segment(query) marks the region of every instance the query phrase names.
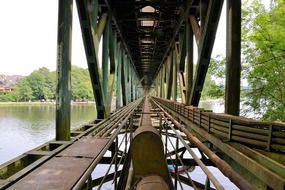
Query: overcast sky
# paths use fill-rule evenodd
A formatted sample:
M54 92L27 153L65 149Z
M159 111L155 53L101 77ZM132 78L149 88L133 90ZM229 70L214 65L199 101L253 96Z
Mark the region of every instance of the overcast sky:
M57 31L58 0L0 0L1 4L0 9L0 74L5 74L10 75L14 74L23 75L29 75L34 70L44 66L54 71L56 67L56 53ZM73 33L72 56L72 64L85 68L87 68L80 28L76 9L74 1L73 22ZM225 54L225 12L223 8L220 24L217 32L217 36L212 57L218 54Z

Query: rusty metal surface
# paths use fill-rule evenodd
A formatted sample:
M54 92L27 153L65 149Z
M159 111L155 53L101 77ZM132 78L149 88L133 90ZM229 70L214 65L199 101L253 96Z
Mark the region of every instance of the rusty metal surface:
M108 143L110 139L106 138L95 139L93 138L82 138L77 141L73 144L50 160L45 163L12 186L11 185L10 189L46 189L56 189L60 190L71 189L76 183L93 161L100 153Z
M62 157L55 157L42 165L42 166L38 168L32 172L12 186L8 189L19 190L52 190L62 190L71 189L75 183L80 177L91 163L93 159L86 158Z
M153 176L148 176L143 178L138 184L137 186L137 190L154 190L152 189L161 190L169 190L169 189L166 182L159 176L151 175Z
M109 141L111 139L107 138L83 138L81 139L80 139L72 145L57 155L57 156L66 157L78 157L95 158L101 151L106 145Z
M142 114L141 125L139 126L143 127L148 126L152 126L151 117L151 115L147 113L151 112L150 111L149 107L149 103L147 99L145 99L143 110L143 116ZM144 114L145 113L147 114Z

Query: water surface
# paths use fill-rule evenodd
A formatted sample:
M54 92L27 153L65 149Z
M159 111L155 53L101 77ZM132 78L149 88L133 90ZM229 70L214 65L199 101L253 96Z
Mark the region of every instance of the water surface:
M55 105L0 105L0 163L1 164L37 146L55 138ZM71 128L75 128L96 118L95 108L95 104L77 104L71 106Z

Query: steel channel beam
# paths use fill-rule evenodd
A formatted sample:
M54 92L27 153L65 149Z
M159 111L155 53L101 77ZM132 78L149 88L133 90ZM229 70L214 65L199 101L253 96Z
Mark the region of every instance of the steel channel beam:
M102 80L103 96L106 101L109 96L108 90L109 78L109 51L110 29L111 25L110 20L111 22L110 17L107 19L107 23L104 29L103 36L103 40L102 57ZM106 115L108 115L107 113L108 108L107 101L104 102L106 102L105 107L106 111Z
M204 29L203 30L201 38L199 45L198 60L195 78L190 98L190 105L197 106L198 106L200 99L205 79L210 61L212 50L214 44L215 38L223 3L223 0L216 0L214 1L210 1L210 3L208 9L207 17Z
M187 57L186 68L186 102L185 100L186 105L190 105L190 97L193 84L193 58L194 54L193 49L193 32L191 27L190 24L189 20L187 19L185 23L186 23L186 53Z
M117 76L116 81L116 107L117 109L121 107L122 105L122 92L121 81L122 83L121 77L122 77L121 75L122 71L121 66L122 68L122 61L123 53L121 48L120 47L121 45L122 44L118 43L118 62L116 70L116 78Z
M59 2L58 7L58 25L57 48L57 76L56 99L56 140L62 140L66 141L70 140L70 117L71 119L70 113L71 89L71 56L72 22L72 16L73 0L63 0Z
M89 6L86 0L76 0L78 12L83 39L86 57L87 59L88 69L90 74L91 82L95 99L97 112L97 118L102 120L105 116L105 108L103 92L100 80L99 74L98 63L99 63L98 58L98 48L96 42L98 43L98 41L97 37L93 28L94 23L90 17L90 13L88 7ZM98 30L99 26L97 29Z
M177 101L177 57L175 49L174 48L172 52L173 56L172 54L172 59L173 71L172 76L173 74L173 81L172 85L173 83L172 90L172 99L175 101Z
M171 96L173 80L173 60L172 62L173 58L173 54L172 52L174 51L171 51L169 56L167 60L168 66L168 70L166 74L168 75L167 80L168 78L167 83L167 96L166 98L170 100Z

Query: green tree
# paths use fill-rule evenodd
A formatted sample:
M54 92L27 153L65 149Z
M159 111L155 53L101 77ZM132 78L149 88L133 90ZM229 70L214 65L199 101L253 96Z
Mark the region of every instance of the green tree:
M31 88L29 83L27 79L25 78L23 79L18 83L14 92L13 91L14 99L17 101L29 101L33 99L34 99L32 88Z
M55 90L54 92L55 86L55 75L51 74L51 73L47 68L43 67L39 69L34 71L26 78L28 81L33 92L33 96L34 96L36 100L38 100L54 98L55 94Z
M244 19L242 31L243 33L243 44L242 42L245 69L243 74L248 81L249 89L246 93L247 100L245 104L249 107L243 111L252 113L252 111L260 115L263 119L270 120L280 120L285 121L285 63L285 23L285 0L276 0L271 3L271 8L266 8L260 1L256 0L244 3L243 17Z
M225 84L224 86L225 74L225 58L221 57L223 56L218 56L214 58L212 58L210 63L206 77L205 82L202 93L201 97L204 99L223 98L224 96L224 92Z
M93 100L93 94L92 90L91 81L89 73L87 69L83 69L79 67L75 66L72 67L71 78L71 83L72 99L76 101L80 101Z

